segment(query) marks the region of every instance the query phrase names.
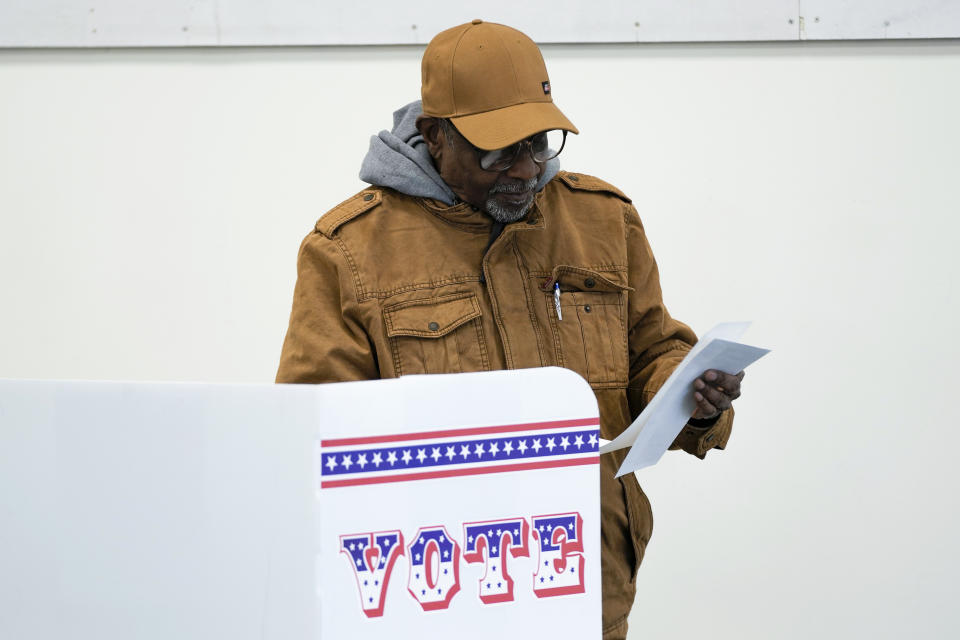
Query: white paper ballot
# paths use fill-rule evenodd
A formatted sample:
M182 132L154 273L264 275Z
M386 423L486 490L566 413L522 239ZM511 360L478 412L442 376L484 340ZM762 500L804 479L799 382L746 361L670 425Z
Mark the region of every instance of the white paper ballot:
M692 384L694 380L706 370L714 369L730 373L739 372L770 351L733 341L750 326L747 322L721 323L705 334L673 372L650 403L632 424L618 437L600 448L601 454L633 445L618 473L618 476L655 464L680 432L695 409Z
M608 444L601 446L599 450L601 454L631 446L645 423L656 410L656 407L674 384L678 376L684 371L688 364L704 347L715 339L724 339L730 341L736 341L749 327L751 322L727 322L719 324L703 335L663 385L657 394L628 428ZM739 372L739 368L732 373Z

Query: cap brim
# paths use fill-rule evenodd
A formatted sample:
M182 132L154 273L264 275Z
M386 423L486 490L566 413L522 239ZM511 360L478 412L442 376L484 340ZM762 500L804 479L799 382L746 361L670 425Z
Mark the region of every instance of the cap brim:
M577 129L552 102L528 102L486 112L451 118L458 131L472 144L482 150L491 150L503 148L543 131L558 129L565 130L575 134L579 133Z

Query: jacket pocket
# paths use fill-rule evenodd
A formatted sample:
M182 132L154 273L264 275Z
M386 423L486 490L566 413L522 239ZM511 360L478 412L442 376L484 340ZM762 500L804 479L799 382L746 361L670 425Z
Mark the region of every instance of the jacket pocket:
M558 365L579 373L594 387L622 387L628 383L628 354L625 311L626 297L631 288L614 280L615 274L605 274L585 268L562 265L554 268L551 279L545 284L546 303L553 335ZM554 287L558 283L560 287L560 315L556 310Z
M463 293L430 298L404 301L385 307L383 313L386 330L391 348L395 373L401 375L433 373L452 373L489 370L489 363L482 329L480 304L474 293Z

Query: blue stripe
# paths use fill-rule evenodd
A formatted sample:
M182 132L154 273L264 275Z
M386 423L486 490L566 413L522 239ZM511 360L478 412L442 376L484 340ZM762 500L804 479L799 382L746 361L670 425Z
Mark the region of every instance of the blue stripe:
M466 439L435 444L421 444L357 449L332 453L321 453L322 476L336 476L383 471L387 472L410 469L421 469L466 464L479 464L498 461L535 459L554 456L596 452L599 447L599 429L588 429L553 433L516 436ZM565 450L559 445L565 436L569 441ZM365 463L362 467L356 462L361 455L365 456ZM396 459L392 465L387 461L391 451ZM381 461L379 465L372 463L376 454L380 455ZM450 459L447 451L451 446L455 455ZM432 456L435 448L441 455L435 460ZM582 445L578 447L575 443L577 436L581 437ZM462 447L468 447L469 453L465 457L462 453ZM482 447L483 454L478 455L476 451L478 444ZM549 440L553 440L554 446L551 451L547 446ZM404 451L410 456L408 462L403 461ZM513 449L508 455L505 449L508 443ZM422 461L417 457L420 450L425 454ZM490 453L493 444L497 449L497 453ZM337 464L331 469L330 463L332 458ZM525 443L525 450L521 452L520 442ZM351 465L343 464L348 457ZM592 446L589 439L592 435L594 439ZM534 447L535 442L539 442L539 448Z

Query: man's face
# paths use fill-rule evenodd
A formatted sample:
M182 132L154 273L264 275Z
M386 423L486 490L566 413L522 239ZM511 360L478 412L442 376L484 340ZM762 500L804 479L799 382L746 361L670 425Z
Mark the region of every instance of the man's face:
M421 129L441 177L461 200L486 213L496 220L505 223L513 222L523 218L532 204L536 192L535 188L542 169L533 159L529 151L525 148L512 166L502 171L488 171L481 168L477 151L452 125L441 126L438 120L425 118Z

